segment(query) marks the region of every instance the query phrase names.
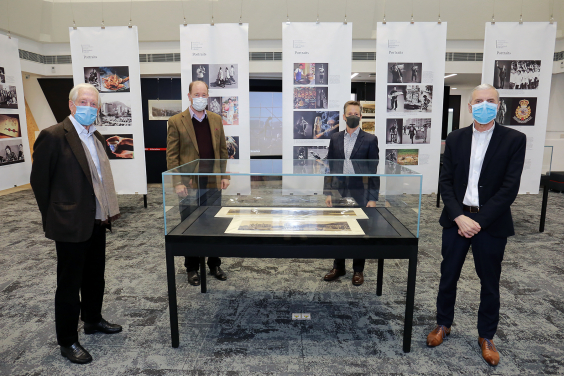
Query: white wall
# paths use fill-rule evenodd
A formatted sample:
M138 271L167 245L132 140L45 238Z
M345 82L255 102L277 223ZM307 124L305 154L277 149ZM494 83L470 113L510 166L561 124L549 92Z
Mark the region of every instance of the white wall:
M33 74L28 74L24 73L22 76L25 99L29 107L38 126L39 130L42 130L52 125L56 124L56 121L52 111L40 86L37 79L40 76Z

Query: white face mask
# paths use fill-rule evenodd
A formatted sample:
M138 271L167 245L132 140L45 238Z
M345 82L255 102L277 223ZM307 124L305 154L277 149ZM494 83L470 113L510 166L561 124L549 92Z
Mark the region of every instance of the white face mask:
M206 108L207 104L207 98L199 97L195 97L197 98L192 98L192 104L193 108L197 111L202 111Z

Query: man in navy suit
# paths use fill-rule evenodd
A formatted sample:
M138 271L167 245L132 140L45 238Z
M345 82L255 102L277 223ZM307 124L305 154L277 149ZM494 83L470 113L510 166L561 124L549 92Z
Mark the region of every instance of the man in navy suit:
M347 101L344 106L343 118L347 124L346 130L333 134L330 140L327 157L331 172L348 174L363 173L376 173L379 151L377 137L362 130L360 126L361 114L361 104L356 101ZM379 183L379 178L373 177L368 179L368 189L365 189L362 177L347 176L327 178L325 185L326 203L328 207L332 206L331 189L338 191L342 197L353 197L359 206L375 207L378 199ZM332 270L323 279L327 281L333 281L346 274L345 267L345 259L335 259ZM362 285L364 280L363 274L365 259L353 259L353 266L354 273L352 279L353 285L358 286ZM354 163L353 160L373 160L373 162Z
M526 149L526 136L522 133L498 124L495 120L499 106L499 94L495 88L487 83L474 88L468 108L474 119L473 126L451 132L447 137L440 179L440 188L444 206L439 222L443 226L441 276L437 301L437 325L427 338L427 346L434 347L440 345L449 333L453 321L457 282L468 251L471 244L476 272L481 282L480 304L478 312L478 341L485 361L492 366L498 365L499 355L493 343L499 320L500 297L499 286L503 256L508 237L514 235L514 230L510 207L518 193Z

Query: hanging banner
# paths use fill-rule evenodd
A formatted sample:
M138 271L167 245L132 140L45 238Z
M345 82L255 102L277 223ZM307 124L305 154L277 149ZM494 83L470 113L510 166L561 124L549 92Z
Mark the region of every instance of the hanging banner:
M108 146L107 152L110 162L117 194L147 194L147 187L141 94L138 37L137 27L97 27L69 28L74 84L89 83L93 85L100 91L101 103L100 115L96 123L96 128L105 138Z
M249 103L249 57L248 24L204 24L180 25L181 67L182 109L185 110L191 105L188 96L190 82L198 80L203 81L209 86L209 94L207 110L216 113L222 117L228 152L228 158L234 160L227 164L229 172L247 172L250 167L250 126ZM230 186L222 193L227 195L250 194L250 176L231 176Z
M321 161L326 159L330 139L333 134L346 128L342 117L344 104L351 99L351 87L352 23L282 23L283 53L283 146L284 172L300 174L315 173L315 164L303 162L307 159ZM323 194L323 177L286 176L283 180L283 194L300 194L304 195Z
M440 159L442 121L447 23L427 22L388 22L384 24L380 22L377 26L376 92L376 134L379 141L380 159L405 166L424 175L422 193L427 194L437 191Z
M482 83L489 83L498 89L500 96L500 106L497 118L498 123L513 128L527 135L526 155L519 192L536 194L539 190L546 130L557 25L546 22L528 22L520 24L519 22L486 22L484 48Z
M18 40L0 34L0 177L0 190L29 183L31 168L31 158L27 130L27 126L24 96L20 61L18 49Z

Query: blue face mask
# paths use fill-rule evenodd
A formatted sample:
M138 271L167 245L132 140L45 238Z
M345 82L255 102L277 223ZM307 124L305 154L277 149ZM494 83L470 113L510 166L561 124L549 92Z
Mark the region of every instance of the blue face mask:
M86 126L90 126L96 119L98 110L95 108L88 106L76 106L76 112L74 115L74 117L81 125Z
M478 104L472 105L472 113L473 117L478 123L483 124L487 124L496 118L498 105L496 104L485 101Z

